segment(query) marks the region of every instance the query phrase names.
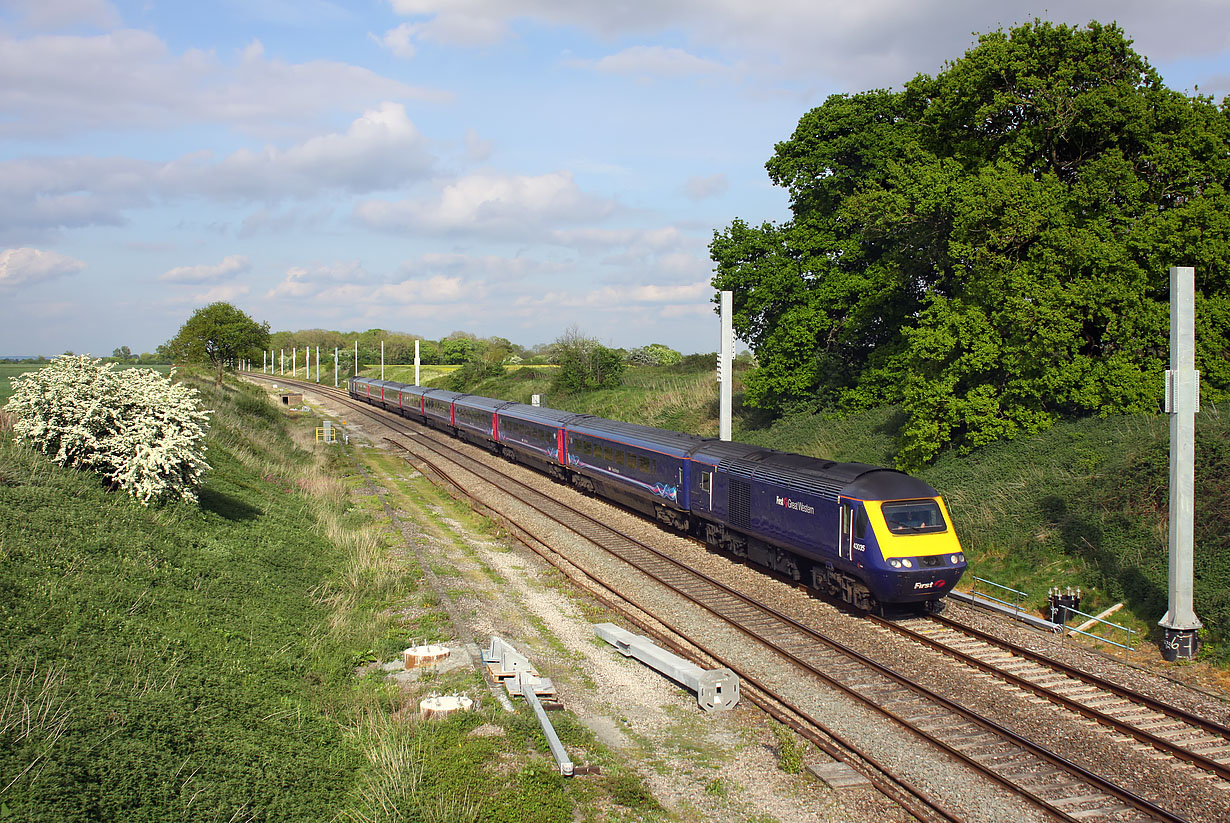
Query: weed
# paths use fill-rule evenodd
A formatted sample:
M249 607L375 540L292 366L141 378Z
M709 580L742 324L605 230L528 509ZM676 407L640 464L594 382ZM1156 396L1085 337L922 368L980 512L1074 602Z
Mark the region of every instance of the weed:
M779 723L773 723L772 731L778 745L778 765L781 770L789 774L800 774L803 769L803 752L793 731Z

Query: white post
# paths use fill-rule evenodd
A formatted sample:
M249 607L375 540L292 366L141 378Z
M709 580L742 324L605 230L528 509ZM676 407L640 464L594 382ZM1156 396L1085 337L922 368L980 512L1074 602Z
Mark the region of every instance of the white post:
M284 349L280 349L280 375L284 376L284 364L285 358L284 353Z
M385 380L385 345L383 339L381 342L381 381Z
M732 367L734 342L732 313L733 295L732 291L722 291L720 295L721 303L721 334L719 354L720 396L719 414L720 440L730 441L732 436L732 398L733 380Z
M297 347L292 348L292 377L295 378L297 377Z
M1194 314L1194 268L1173 266L1170 270L1171 284L1171 366L1166 375L1166 410L1170 415L1170 441L1169 574L1168 610L1158 624L1164 629L1161 648L1165 660L1192 659L1200 648L1197 632L1202 626L1193 609L1194 555L1194 444L1195 415L1199 410L1199 374L1195 369Z
M316 381L314 382L320 383L320 351L319 346L316 346Z
M335 388L339 387L338 386L338 365L339 361L338 352L338 347L335 347L335 361L334 366Z
M421 385L420 376L420 341L416 339L415 342L414 369L414 385Z
M357 378L359 369L359 365L357 349L357 338L354 345L354 374Z

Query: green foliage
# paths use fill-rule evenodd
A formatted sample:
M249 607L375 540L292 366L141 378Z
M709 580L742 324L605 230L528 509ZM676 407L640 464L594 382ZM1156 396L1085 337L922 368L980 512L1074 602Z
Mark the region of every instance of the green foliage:
M660 343L653 343L646 346L634 348L627 353L626 360L630 365L645 365L649 366L664 365L673 365L679 363L682 359L682 354Z
M204 461L203 444L209 413L201 409L197 393L149 369L115 370L115 364L104 364L87 356L62 355L43 368L11 380L14 390L3 412L14 417L13 430L17 442L27 442L61 466L92 470L145 505L174 498L194 501L204 471L210 467Z
M777 410L800 398L847 411L898 402L908 418L900 432L899 465L918 468L951 444L966 452L991 442L1038 432L1062 417L1150 411L1160 398L1168 324L1168 266L1189 264L1197 269L1197 355L1207 398L1222 399L1230 388L1230 119L1211 100L1170 91L1117 27L1092 23L1082 29L1037 22L982 36L977 46L935 77L918 75L901 91L838 95L804 115L791 139L780 144L767 166L770 178L789 191L794 218L786 224L754 227L739 219L713 238L714 288L735 291L735 331L751 344L760 364L747 378L747 403Z
M778 767L788 774L800 774L803 769L803 752L793 731L785 726L775 722L771 728L778 745Z
M633 774L619 773L605 776L604 781L606 788L614 802L626 808L645 811L656 811L662 809L654 796L646 788L640 778Z
M603 346L594 339L584 337L574 326L558 339L553 346L553 358L559 368L554 377L552 387L554 391L574 394L601 388L611 388L619 386L624 369L623 358L618 351Z
M503 376L505 369L499 362L492 362L480 358L471 360L448 376L444 384L453 391L464 391L467 387L484 380Z
M242 311L225 302L216 302L195 311L167 345L178 361L210 364L216 368L216 384L221 385L223 367L241 358L252 358L268 346L270 336L268 322L259 324Z

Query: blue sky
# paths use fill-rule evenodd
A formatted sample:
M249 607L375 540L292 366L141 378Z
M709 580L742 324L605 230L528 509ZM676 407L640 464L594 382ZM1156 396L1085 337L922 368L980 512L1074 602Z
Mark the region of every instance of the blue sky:
M979 33L1038 18L1074 23L1116 19L1173 88L1221 97L1230 92L1230 0L1066 0L1060 17L1042 5L1014 0L627 0L618 3L581 0L231 0L189 3L92 0L0 0L0 354L148 351L170 338L193 310L215 300L228 300L274 328L388 329L437 338L459 329L529 345L552 341L570 326L616 347L661 342L686 352L717 349L707 244L735 216L755 223L788 217L784 193L770 186L762 166L804 113L833 93L897 86L964 54Z

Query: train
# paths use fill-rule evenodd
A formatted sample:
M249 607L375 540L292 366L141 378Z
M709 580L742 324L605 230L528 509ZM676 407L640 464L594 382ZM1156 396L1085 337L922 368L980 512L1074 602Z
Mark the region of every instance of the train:
M709 547L749 561L865 611L938 611L967 567L945 500L931 485L902 471L866 464L828 461L761 447L470 394L356 376L349 381L349 396L471 443L588 493L645 514L668 528L703 540Z

